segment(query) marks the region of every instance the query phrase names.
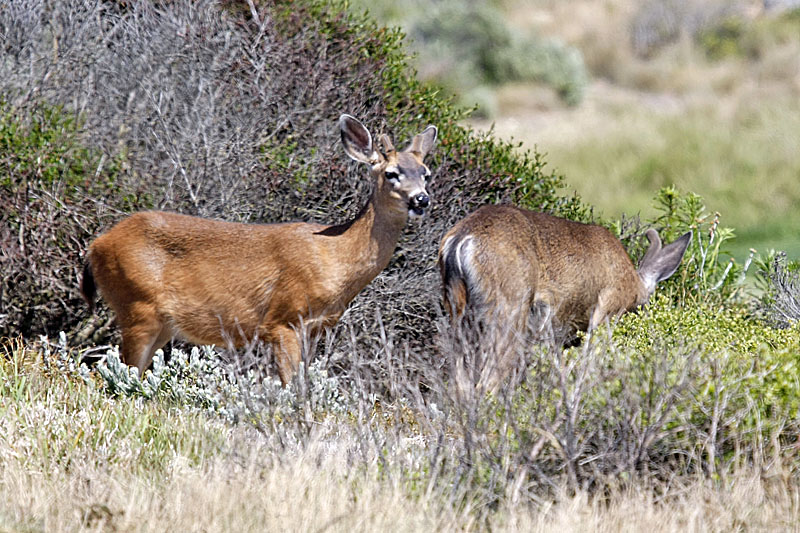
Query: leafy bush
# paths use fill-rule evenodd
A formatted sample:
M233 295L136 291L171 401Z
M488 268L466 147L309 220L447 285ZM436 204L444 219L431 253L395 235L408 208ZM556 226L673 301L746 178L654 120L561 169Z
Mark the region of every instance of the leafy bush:
M663 187L657 194L654 201L658 213L648 225L657 228L664 244L671 242L690 230L692 234L692 240L685 254L679 270L668 280L659 284L658 293L669 295L674 302L714 302L718 304L730 303L742 294L746 274L753 256L743 265L738 265L732 257L725 258L726 252L725 243L734 237L733 229L719 225L720 213L708 213L701 197L693 193L682 194L673 187ZM612 229L619 235L631 254L635 262L644 255L647 245L646 240L642 239L643 229L638 221L626 229L624 220L612 225Z
M101 198L116 209L129 209L136 203L119 196L116 181L119 171L117 162L97 151L85 148L78 139L79 124L75 118L59 108L45 104L31 106L23 112L0 100L0 240L0 260L3 272L0 282L0 338L16 334L30 335L47 331L54 332L75 322L74 313L83 304L74 288L81 264L81 252L86 243L109 219L109 215L96 198Z
M418 19L409 30L410 37L415 40L423 62L432 63L434 58L447 58L448 64L442 66L436 77L445 81L446 85L459 88L474 87L484 83L500 84L512 81L539 81L554 88L567 103L574 105L581 101L587 81L587 75L579 52L558 42L517 34L510 29L498 9L490 4L475 2L441 2Z
M734 17L724 20L719 24L707 30L700 32L697 38L698 42L705 52L708 57L713 60L719 60L729 56L738 57L744 55L741 39L745 31L745 24L743 20L739 18Z
M778 331L751 321L741 309L726 310L707 303L677 307L663 295L638 313L626 314L610 331L601 328L585 339L581 347L566 349L533 344L520 357L517 372L489 397L441 386L428 374L426 382L435 384L428 399L445 411L448 428L438 418L433 428L454 437L449 447L459 468L449 465L455 489L478 495L490 506L508 497L536 499L558 487L602 492L611 487L637 486L642 482L659 493L677 482L703 474L726 477L739 465L763 462L765 446L784 450L788 461L795 467L794 442L800 395L799 365L800 330ZM460 333L443 330L441 342L448 366L492 351L492 345L457 340ZM433 415L421 411L418 420Z
M739 57L756 60L765 56L768 50L790 43L800 44L800 9L795 9L782 12L775 16L765 16L751 21L742 16L732 16L724 19L718 23L699 32L696 39L709 58L713 60L719 60L729 57Z
M620 345L642 354L652 353L654 349L679 350L696 350L702 367L710 369L704 379L715 380L716 384L698 382L695 393L702 395L712 395L721 391L744 388L738 402L750 402L763 415L762 424L779 412L783 416L796 417L800 406L800 328L778 329L755 321L743 307L722 308L706 302L677 307L664 296L657 296L642 312L623 316L613 331L615 341ZM697 398L706 406L713 398ZM748 418L748 423L755 423L752 413Z

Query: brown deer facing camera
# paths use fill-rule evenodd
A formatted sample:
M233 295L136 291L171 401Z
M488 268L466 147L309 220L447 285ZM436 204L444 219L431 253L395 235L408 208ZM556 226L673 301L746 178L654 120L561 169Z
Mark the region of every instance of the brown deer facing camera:
M356 119L344 113L338 121L345 152L354 160L368 164L375 184L370 200L354 220L334 227L314 223L238 224L163 212L140 212L121 221L90 244L80 289L92 310L97 287L115 314L122 333L122 360L142 372L150 366L155 351L176 335L195 344L242 345L256 338L272 344L282 382L286 384L296 372L302 355L298 331L303 328L312 333L336 323L351 300L387 266L410 214L422 216L430 201L426 187L431 172L422 161L436 143L437 129L432 125L416 136L405 150L396 151L387 135L380 136L380 149L375 148L369 131Z
M646 232L650 245L637 271L619 240L601 226L580 223L507 205L482 207L455 225L441 240L438 260L443 286L445 307L455 320L463 315L468 307L476 310L485 323L491 322L495 330L504 329L500 337L494 336L495 346L507 350L512 348L511 339L527 327L532 310L540 311L551 320L555 330L571 336L577 331L592 330L607 318L617 316L646 303L654 291L657 283L670 277L677 269L691 239L690 232L663 248L657 231L650 229ZM504 373L504 361L496 361L498 371Z

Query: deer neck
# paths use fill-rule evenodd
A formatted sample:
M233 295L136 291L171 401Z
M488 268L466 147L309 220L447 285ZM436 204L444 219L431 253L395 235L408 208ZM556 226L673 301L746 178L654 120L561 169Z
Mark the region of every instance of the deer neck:
M348 226L339 238L342 246L340 256L346 267L344 275L339 280L342 285L343 293L352 298L388 265L408 218L407 208L398 204L397 200L390 197L389 192L378 186L361 212Z
M352 260L360 263L365 274L371 274L370 280L386 267L389 262L408 219L407 207L397 208L396 201L389 197L389 193L378 186L360 215L344 234L353 251Z

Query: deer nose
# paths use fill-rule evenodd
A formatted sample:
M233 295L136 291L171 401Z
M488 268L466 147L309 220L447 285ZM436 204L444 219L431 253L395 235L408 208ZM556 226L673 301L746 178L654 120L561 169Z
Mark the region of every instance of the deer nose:
M427 208L430 203L430 199L428 195L424 193L420 193L412 199L416 207L423 208Z

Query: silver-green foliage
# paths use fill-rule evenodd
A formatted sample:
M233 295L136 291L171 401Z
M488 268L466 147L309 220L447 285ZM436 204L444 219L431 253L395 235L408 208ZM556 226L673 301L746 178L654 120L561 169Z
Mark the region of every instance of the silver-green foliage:
M781 328L788 328L800 321L800 262L788 260L785 252L770 251L765 257L760 257L757 262L759 269L757 283L762 292L758 306L761 313L767 322Z
M283 387L277 378L265 375L256 364L246 368L237 360L229 360L212 346L191 347L188 352L174 347L167 361L162 350L157 351L151 368L141 378L138 371L121 362L117 346L109 348L94 367L98 380L109 394L170 402L176 405L193 407L222 417L231 423L245 419L260 420L310 415L320 417L345 414L351 408L346 394L341 390L338 378L329 376L320 359L306 366L302 362L297 376L289 386ZM68 345L66 335L62 332L57 343L49 343L44 336L42 342L45 360L51 361L64 371L79 375L87 382L94 382L93 374L85 364L78 363Z

